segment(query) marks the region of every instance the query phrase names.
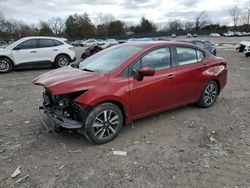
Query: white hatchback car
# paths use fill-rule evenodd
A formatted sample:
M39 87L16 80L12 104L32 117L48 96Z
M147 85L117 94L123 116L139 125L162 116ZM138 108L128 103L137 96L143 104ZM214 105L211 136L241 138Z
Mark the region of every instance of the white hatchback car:
M73 46L65 42L67 39L52 37L42 37L36 36L38 37L26 37L19 40L0 50L0 73L5 73L9 72L14 68L19 68L42 67L46 67L50 65L57 67L67 66L71 62L76 59L75 54L75 50Z

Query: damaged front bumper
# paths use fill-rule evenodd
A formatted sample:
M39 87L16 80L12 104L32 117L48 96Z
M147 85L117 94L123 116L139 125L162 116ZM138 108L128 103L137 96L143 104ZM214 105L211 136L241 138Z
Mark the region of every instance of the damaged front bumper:
M81 121L73 120L69 118L67 118L61 115L59 115L59 112L53 112L47 108L43 106L41 106L40 105L39 110L40 119L43 124L47 130L51 131L54 129L61 127L68 129L79 129L83 127L83 122ZM46 115L48 120L51 125L48 125L44 119L42 113Z
M77 104L72 100L68 98L62 97L53 96L52 94L47 91L46 90L43 94L44 101L42 106L39 107L39 113L40 119L45 128L51 132L51 131L56 130L54 131L61 129L59 128L72 129L78 129L78 130L84 127L84 124L86 117L87 108L81 105Z

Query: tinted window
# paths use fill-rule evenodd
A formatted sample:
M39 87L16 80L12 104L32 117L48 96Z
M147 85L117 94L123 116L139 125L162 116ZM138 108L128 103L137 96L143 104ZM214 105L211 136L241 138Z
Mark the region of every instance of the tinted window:
M40 39L39 42L39 48L51 47L55 46L55 45L53 41L54 40L46 39Z
M169 47L164 47L166 48L160 48L153 51L144 56L141 60L141 67L151 67L157 70L163 69L165 68L169 68L170 66L171 59L170 56L170 51Z
M32 40L28 40L24 42L23 42L16 47L16 48L25 49L31 49L36 48L36 40L34 39L30 39Z
M205 57L204 53L202 51L196 50L197 54L197 58L199 62L200 61L204 59Z
M55 40L54 41L55 46L59 46L64 44L63 43L59 41Z
M108 72L113 70L117 68L143 49L144 47L137 46L121 45L119 46L112 47L95 54L95 55L89 57L80 63L79 66L80 69L88 69L93 71L102 72Z
M195 63L197 62L197 59L196 50L192 48L182 47L176 47L178 60L179 61L179 65L183 65Z

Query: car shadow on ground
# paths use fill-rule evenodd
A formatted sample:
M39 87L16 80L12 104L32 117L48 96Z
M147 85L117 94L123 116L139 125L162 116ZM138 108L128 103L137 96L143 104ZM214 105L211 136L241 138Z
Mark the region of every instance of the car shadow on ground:
M185 106L159 113L140 119L139 119L135 121L130 124L124 126L119 134L116 139L112 141L105 144L103 145L107 145L110 146L114 145L116 141L123 143L124 141L129 140L134 136L141 136L139 135L134 135L136 134L140 134L139 132L140 130L147 131L152 130L156 127L154 126L147 126L150 124L157 118L161 117L163 121L167 120L171 120L175 115L187 110L194 109L192 110L198 109L199 111L199 109L195 104L191 104ZM95 144L91 143L86 139L84 135L81 134L76 131L66 130L66 129L62 131L57 133L56 132L48 133L47 138L48 139L54 140L54 142L58 142L58 138L60 141L64 141L64 142L76 145L80 145L83 147L82 148L91 146L95 146ZM132 130L135 126L137 131L132 131ZM43 126L43 132L46 132L45 128Z

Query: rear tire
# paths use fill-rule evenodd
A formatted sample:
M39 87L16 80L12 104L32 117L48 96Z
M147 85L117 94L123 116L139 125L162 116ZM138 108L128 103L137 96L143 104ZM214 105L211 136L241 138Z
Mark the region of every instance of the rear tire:
M7 73L11 72L11 71L13 67L12 63L9 59L5 58L0 58L0 73Z
M85 137L91 142L97 144L103 144L108 142L114 139L119 133L123 125L124 117L123 119L123 114L121 110L117 105L110 103L102 103L91 110L86 120L85 125Z
M214 81L210 81L205 87L203 90L199 100L197 103L198 106L202 108L207 108L212 106L215 102L219 93L219 89L218 84Z
M245 57L249 57L250 55L250 54L245 54Z
M65 55L60 55L56 57L55 62L55 66L58 68L65 66L68 66L70 63L70 59Z

